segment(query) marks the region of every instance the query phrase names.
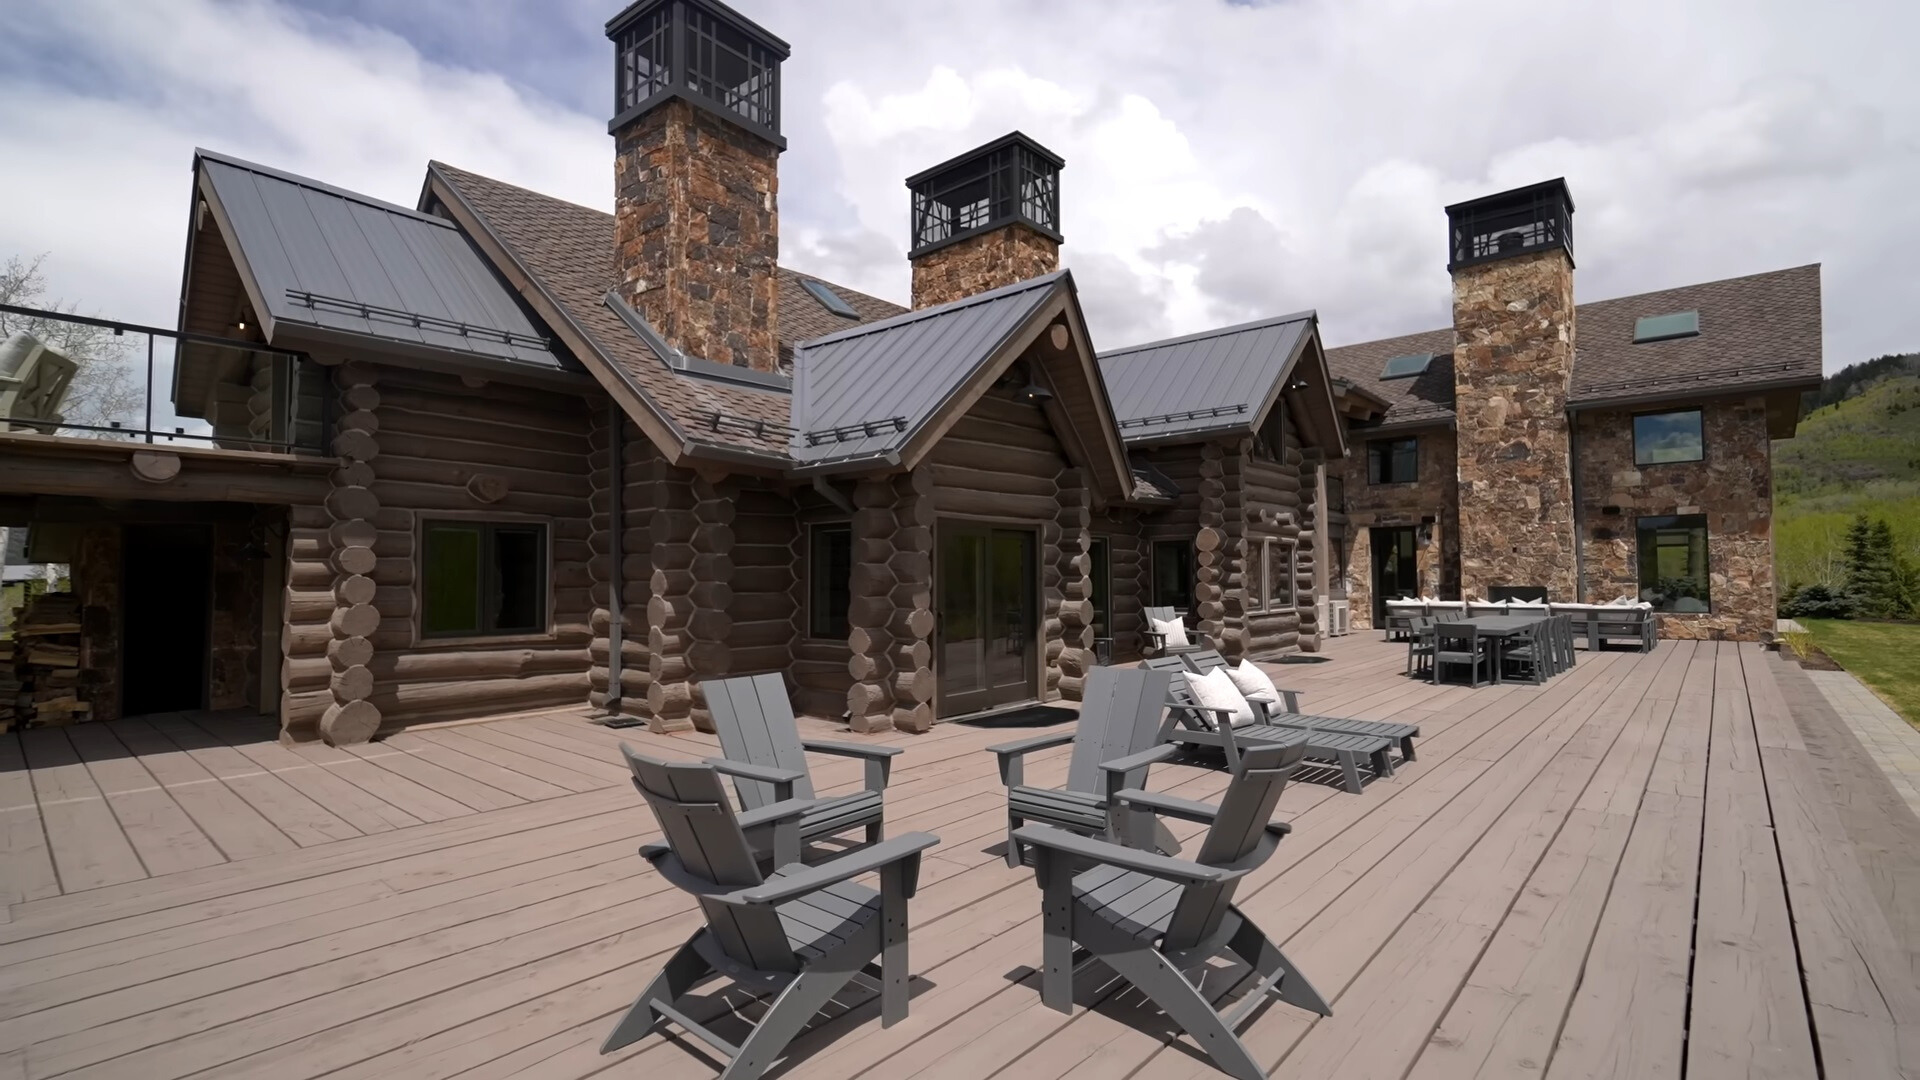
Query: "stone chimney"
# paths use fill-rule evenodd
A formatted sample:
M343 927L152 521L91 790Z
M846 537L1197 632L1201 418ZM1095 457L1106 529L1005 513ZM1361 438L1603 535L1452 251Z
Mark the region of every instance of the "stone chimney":
M779 132L779 65L790 54L787 44L716 0L640 0L610 21L605 30L616 46L616 114L608 127L616 142L616 259L619 293L670 345L695 358L772 372L777 367L777 161L786 144Z
M1454 360L1462 590L1477 599L1502 586L1544 586L1551 601L1577 601L1569 423L1566 411L1575 346L1571 218L1574 207L1565 182L1557 179L1448 207L1455 338Z
M1060 235L1059 174L1065 161L1023 134L1016 131L911 177L905 181L912 194L912 231L909 256L912 266L912 308L917 309L942 304L1049 273L1057 269Z

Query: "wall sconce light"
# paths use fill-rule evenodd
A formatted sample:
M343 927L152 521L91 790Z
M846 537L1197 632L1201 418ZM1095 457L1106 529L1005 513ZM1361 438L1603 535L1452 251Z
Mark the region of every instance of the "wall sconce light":
M1036 382L1030 382L1016 392L1016 399L1026 404L1038 404L1054 398L1052 391Z
M1433 534L1433 525L1423 523L1416 528L1416 541L1418 549L1426 549L1431 545Z

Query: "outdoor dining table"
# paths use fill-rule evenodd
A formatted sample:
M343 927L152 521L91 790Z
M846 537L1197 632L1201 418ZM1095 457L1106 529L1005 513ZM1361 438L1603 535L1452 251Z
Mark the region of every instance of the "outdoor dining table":
M1450 625L1468 624L1474 627L1480 637L1492 639L1493 656L1492 673L1492 685L1500 685L1504 649L1508 640L1524 632L1533 625L1549 620L1550 615L1485 615L1451 621Z

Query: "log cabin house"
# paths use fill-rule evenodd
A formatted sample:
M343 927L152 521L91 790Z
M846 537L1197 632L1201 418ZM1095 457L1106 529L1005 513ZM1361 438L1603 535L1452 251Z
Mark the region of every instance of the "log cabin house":
M1355 547L1341 485L1350 427L1377 434L1399 420L1388 393L1330 367L1312 311L1096 354L1070 272L1060 268L1062 159L1018 131L908 177L912 306L907 310L778 265L781 40L714 0L642 0L615 17L614 214L598 212L433 161L410 208L205 150L195 153L178 327L149 337L174 349L172 410L211 429L203 447L138 431L132 440L0 432L4 523L31 525L68 564L81 605L84 675L96 720L151 710L249 707L279 717L284 739L356 743L413 722L584 702L664 731L707 726L702 678L780 671L800 707L865 733L1076 696L1090 664L1140 654L1144 606L1173 605L1229 657L1271 657L1317 646L1326 598L1346 587Z

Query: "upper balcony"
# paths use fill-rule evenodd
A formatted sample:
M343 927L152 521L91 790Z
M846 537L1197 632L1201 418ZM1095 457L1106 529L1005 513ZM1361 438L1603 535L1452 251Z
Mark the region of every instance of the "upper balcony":
M114 463L128 465L141 497L287 502L295 485L272 482L267 474L310 474L331 464L325 455L331 427L329 381L324 370L310 358L243 340L192 334L53 311L0 304L0 446L15 463L0 472L0 494L116 495L129 476ZM263 483L232 483L235 469Z

